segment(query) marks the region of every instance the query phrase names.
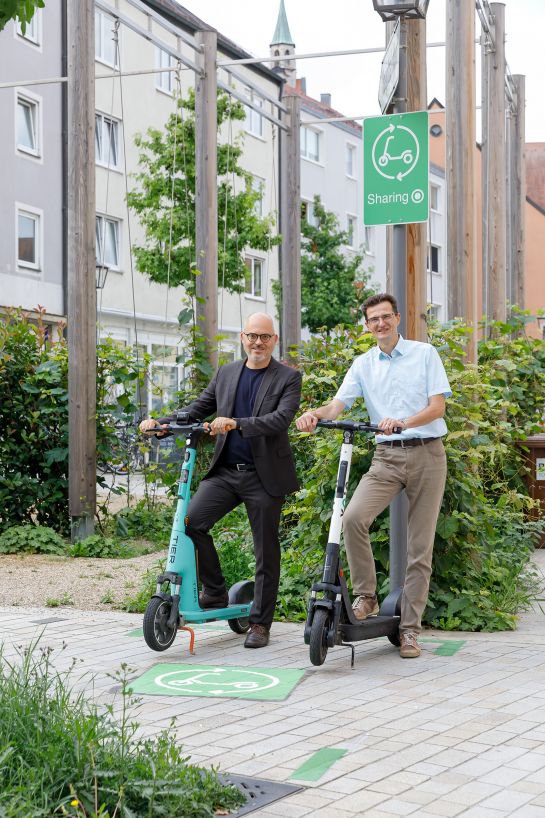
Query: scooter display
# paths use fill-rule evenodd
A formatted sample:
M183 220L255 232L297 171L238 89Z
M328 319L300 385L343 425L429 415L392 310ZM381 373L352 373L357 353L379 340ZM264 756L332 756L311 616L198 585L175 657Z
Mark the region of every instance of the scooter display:
M189 624L204 623L214 620L227 620L230 629L240 635L249 630L249 615L254 593L254 581L239 581L229 589L227 607L211 609L202 609L199 604L197 563L195 545L186 532L186 517L191 495L191 487L197 451L197 442L200 436L208 431L208 427L200 423L190 423L188 413L177 413L175 424L171 422L166 430L171 434L186 436L186 446L181 470L176 508L172 528L165 573L157 577L156 590L148 604L144 615L143 626L144 639L149 647L156 651L164 651L172 645L179 629L190 633L190 652L193 653L195 634Z
M330 647L341 645L351 648L351 666L354 666L355 650L351 642L385 636L395 647L400 645L399 626L402 587L392 588L380 607L379 614L363 620L357 620L353 613L346 581L340 561L340 545L342 520L346 499L355 433L373 434L383 432L378 426L349 420L337 421L319 420L317 426L322 428L342 431L343 435L329 535L325 553L322 581L312 584L304 633L305 644L309 645L310 660L313 665L323 665Z

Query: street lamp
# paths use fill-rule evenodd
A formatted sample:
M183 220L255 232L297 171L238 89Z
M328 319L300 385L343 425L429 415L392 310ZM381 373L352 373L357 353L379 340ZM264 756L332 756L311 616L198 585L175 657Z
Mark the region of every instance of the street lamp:
M382 19L387 22L395 20L399 17L410 19L425 18L429 0L373 0L374 9L378 12Z
M103 263L97 262L96 265L96 289L101 290L104 288L109 271L109 267Z

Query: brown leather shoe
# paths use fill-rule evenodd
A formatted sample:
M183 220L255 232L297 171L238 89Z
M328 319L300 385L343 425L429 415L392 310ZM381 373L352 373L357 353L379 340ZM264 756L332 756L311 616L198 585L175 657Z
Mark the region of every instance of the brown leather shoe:
M408 631L400 634L400 658L418 658L422 652L417 640L417 634L414 632Z
M376 595L360 595L353 602L352 608L355 618L359 620L363 620L370 616L376 616L379 612L379 607L377 597Z
M265 626L258 624L251 624L244 643L244 648L259 648L267 646L269 642L269 629Z
M227 591L222 595L212 594L205 590L204 590L199 593L199 606L203 609L224 608L228 606L229 602Z

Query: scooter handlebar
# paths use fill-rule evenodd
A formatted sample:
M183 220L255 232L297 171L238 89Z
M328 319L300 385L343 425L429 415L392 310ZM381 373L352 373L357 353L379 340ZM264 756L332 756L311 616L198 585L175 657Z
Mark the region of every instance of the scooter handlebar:
M359 422L348 420L341 421L325 420L318 420L317 427L335 429L345 431L355 431L380 434L384 432L379 426L367 423ZM394 427L394 433L398 434L403 431L401 427Z

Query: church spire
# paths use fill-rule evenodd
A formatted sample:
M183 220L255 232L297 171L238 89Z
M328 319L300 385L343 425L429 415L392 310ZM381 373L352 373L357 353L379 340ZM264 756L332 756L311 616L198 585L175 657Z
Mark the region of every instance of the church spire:
M278 74L280 74L289 85L294 86L295 82L296 72L295 61L289 59L295 52L295 44L292 38L288 23L284 4L284 0L280 0L280 5L276 27L270 47L270 52L271 56L276 57L283 56L284 60L275 60L271 66Z
M275 45L288 45L295 46L290 31L284 4L284 0L280 0L280 5L276 27L271 44L271 47Z

